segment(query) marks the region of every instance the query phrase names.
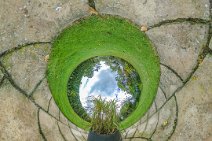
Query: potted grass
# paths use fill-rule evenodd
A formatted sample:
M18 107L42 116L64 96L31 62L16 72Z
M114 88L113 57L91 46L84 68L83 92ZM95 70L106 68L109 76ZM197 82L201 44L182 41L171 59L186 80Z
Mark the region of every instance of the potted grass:
M92 100L93 104L91 122L91 128L88 136L88 140L86 141L122 141L121 135L118 129L118 124L119 118L116 110L117 110L116 102L115 100L105 101L107 100L100 98L102 97L97 97Z

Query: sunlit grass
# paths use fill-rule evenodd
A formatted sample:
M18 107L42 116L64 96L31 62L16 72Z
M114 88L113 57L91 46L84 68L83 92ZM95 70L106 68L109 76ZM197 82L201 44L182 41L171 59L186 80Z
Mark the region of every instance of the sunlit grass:
M160 75L159 59L157 56L152 44L146 35L140 31L139 27L126 20L120 18L109 16L91 16L77 22L70 27L66 29L55 39L49 61L48 68L48 83L54 99L60 109L68 119L79 127L89 131L91 123L84 120L77 115L72 108L69 102L67 94L67 84L71 74L79 64L90 58L97 56L115 56L123 59L129 62L137 71L142 81L142 90L137 107L126 119L119 124L119 129L122 130L132 125L140 119L150 107L155 97L157 91Z
M116 109L117 107L116 100L113 100L107 101L100 96L95 98L94 98L91 100L93 104L92 110L91 125L91 130L96 133L99 134L111 134L115 133L118 129L118 127L119 117Z

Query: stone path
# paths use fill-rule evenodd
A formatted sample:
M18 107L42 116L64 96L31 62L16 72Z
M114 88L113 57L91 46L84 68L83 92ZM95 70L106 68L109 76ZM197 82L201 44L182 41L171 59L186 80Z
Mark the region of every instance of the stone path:
M212 141L212 40L211 3L207 0L172 0L168 1L150 0L95 0L95 8L101 14L107 14L118 15L131 20L139 25L148 27L147 34L154 44L160 57L161 69L161 79L156 98L152 106L146 114L141 120L131 127L122 132L124 141L140 141L144 140L163 141L167 140L178 141ZM0 141L25 141L32 140L37 141L41 140L48 141L85 141L88 133L80 129L68 121L59 110L51 96L48 86L46 78L47 57L51 50L52 41L65 27L69 26L77 19L88 16L92 13L86 0L55 0L47 1L41 0L37 1L23 0L14 1L12 0L0 0L0 98Z

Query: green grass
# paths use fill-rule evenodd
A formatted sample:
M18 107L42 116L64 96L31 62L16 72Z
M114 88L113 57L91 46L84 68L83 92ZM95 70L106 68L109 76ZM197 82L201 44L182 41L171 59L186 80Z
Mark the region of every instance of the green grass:
M94 106L92 109L93 111L91 119L91 130L96 133L99 134L112 134L116 132L118 128L118 123L119 119L118 114L116 110L117 109L116 102L118 101L113 100L107 101L100 96L96 98L93 97L91 100L93 104L94 102Z
M139 27L126 20L117 17L107 16L90 16L75 23L70 27L64 30L54 41L53 46L48 65L48 81L51 92L55 101L60 109L68 119L79 127L89 131L91 124L84 120L77 115L72 108L69 102L67 94L67 84L71 74L78 65L90 58L97 56L115 56L123 59L130 63L137 71L142 81L143 85L139 103L137 107L130 116L120 123L119 128L121 130L129 127L140 119L150 107L155 97L157 91L160 75L159 59L149 39L144 33L140 32Z

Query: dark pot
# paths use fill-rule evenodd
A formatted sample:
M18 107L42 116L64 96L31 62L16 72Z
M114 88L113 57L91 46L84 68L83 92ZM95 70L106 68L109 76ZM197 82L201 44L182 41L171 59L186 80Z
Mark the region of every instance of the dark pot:
M119 131L117 131L113 134L105 135L107 134L98 134L94 132L90 131L88 137L87 141L122 141L121 135Z

